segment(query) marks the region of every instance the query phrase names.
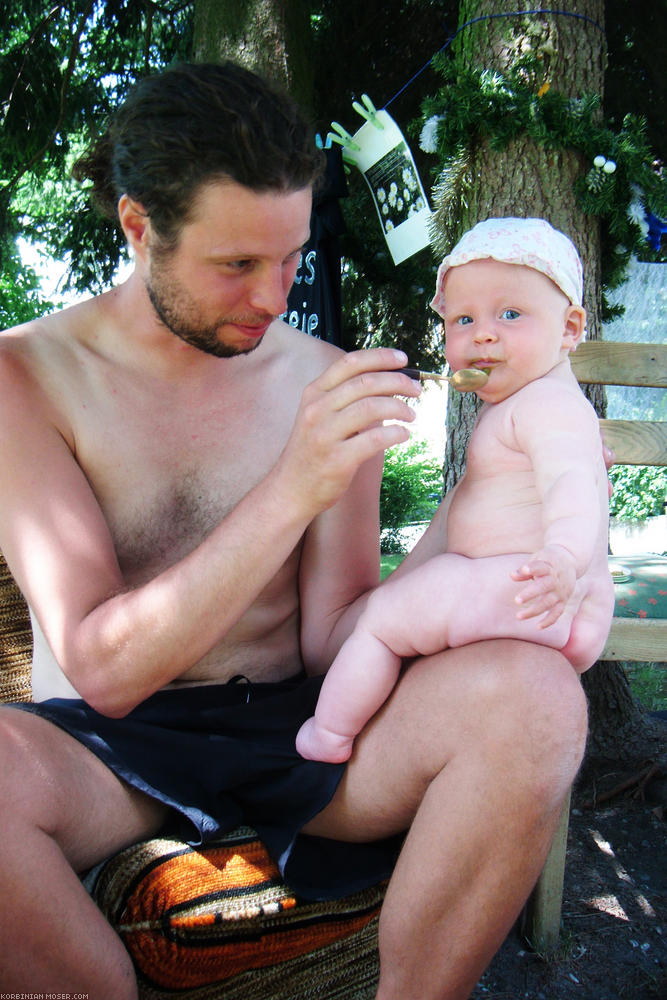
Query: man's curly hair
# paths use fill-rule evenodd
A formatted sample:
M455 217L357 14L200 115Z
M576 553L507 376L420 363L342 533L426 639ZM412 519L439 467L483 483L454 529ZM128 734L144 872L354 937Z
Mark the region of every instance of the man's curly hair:
M118 200L125 193L142 205L164 245L174 245L191 209L199 187L214 180L231 180L257 192L297 190L314 184L323 171L323 157L314 140L314 136L292 99L248 70L230 62L219 64L180 64L140 81L115 113L106 131L74 165L73 174L78 181L92 180L92 200L104 215L116 219Z

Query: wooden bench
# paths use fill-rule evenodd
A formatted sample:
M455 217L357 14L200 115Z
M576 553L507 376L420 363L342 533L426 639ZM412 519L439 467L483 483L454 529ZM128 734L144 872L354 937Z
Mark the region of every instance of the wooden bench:
M667 388L667 345L623 343L604 341L592 341L582 343L571 357L572 368L581 385L590 384ZM548 953L556 949L559 937L569 811L568 798L549 858L526 910L525 931L527 937L538 951ZM667 422L601 419L601 427L605 441L614 451L617 464L667 466ZM667 662L667 619L623 617L615 613L607 642L600 659L633 662Z

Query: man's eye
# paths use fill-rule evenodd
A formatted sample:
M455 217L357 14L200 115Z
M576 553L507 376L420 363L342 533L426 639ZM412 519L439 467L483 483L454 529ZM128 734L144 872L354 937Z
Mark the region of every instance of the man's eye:
M513 320L519 317L520 313L516 310L511 308L506 308L501 314L501 319Z
M253 262L247 258L242 260L234 260L225 262L225 267L233 271L242 271L246 270L251 267Z

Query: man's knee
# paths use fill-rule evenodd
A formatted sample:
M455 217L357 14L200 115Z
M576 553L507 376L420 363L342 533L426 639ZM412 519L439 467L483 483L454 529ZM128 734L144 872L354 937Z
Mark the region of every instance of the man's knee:
M0 800L3 810L7 809L9 815L32 817L36 823L43 824L45 820L56 808L56 785L51 770L51 756L42 750L39 725L42 721L20 710L5 708L0 708L0 759L2 763L0 770Z
M534 784L534 794L544 793L546 798L564 795L577 773L585 750L587 730L587 705L579 677L570 664L559 652L546 647L510 641L504 653L507 657L507 683L500 697L508 702L507 713L516 739L515 752L518 761Z
M455 699L448 716L454 721L458 752L487 754L490 759L503 760L509 771L516 770L533 783L537 795L542 785L547 798L564 794L576 774L584 752L587 728L586 703L578 675L560 653L547 647L511 640L496 640L470 645L433 659L441 671L443 698Z

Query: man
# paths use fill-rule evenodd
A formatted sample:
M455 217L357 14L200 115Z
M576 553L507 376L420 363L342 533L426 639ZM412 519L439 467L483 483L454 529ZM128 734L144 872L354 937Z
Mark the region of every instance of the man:
M415 382L397 372L407 359L391 349L344 354L279 322L307 233L317 154L291 104L246 71L229 65L176 68L140 84L78 174L93 177L99 201L114 204L136 263L130 280L103 295L2 336L0 356L0 450L2 462L0 546L31 607L35 630L34 709L0 711L2 817L0 874L3 989L87 993L96 1000L137 998L134 974L128 956L75 875L123 846L177 823L195 843L243 816L264 834L273 783L293 826L266 836L292 884L324 895L298 846L313 835L340 841L352 860L370 857L367 881L385 875L396 836L408 830L381 913L379 1000L466 997L512 925L544 862L563 798L582 757L586 709L577 677L558 652L514 642L489 642L411 662L389 701L360 735L349 766L301 761L292 745L296 730L314 708L321 676L351 630L378 575L378 491L384 449L405 439ZM233 769L248 739L241 773L260 761L246 796Z

